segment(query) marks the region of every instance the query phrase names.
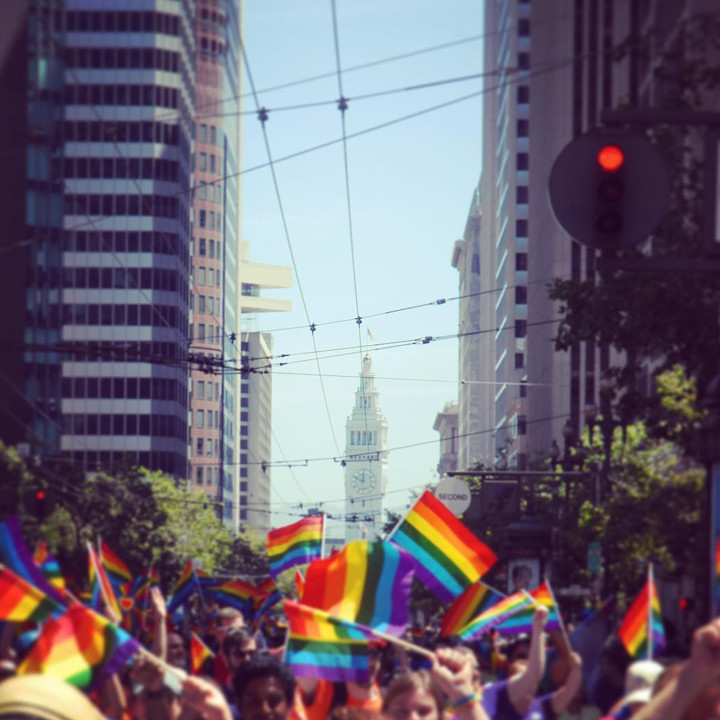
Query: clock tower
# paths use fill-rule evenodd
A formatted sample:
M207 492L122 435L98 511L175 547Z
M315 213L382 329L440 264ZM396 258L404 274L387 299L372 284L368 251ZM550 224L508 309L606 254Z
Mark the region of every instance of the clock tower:
M362 539L373 540L381 538L383 523L383 499L387 489L387 423L379 407L378 396L370 355L365 355L353 409L346 422L345 468L346 508L346 542Z

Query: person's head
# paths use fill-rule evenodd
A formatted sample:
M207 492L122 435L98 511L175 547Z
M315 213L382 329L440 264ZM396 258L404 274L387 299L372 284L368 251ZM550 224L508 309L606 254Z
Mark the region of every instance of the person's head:
M510 644L508 646L505 653L509 663L512 663L521 660L527 660L529 656L530 638L524 634L519 636Z
M390 720L439 720L443 717L444 709L444 699L442 693L432 680L428 671L422 671L408 673L397 677L391 682L383 699L383 715Z
M295 680L290 670L278 659L265 652L254 656L233 674L233 688L236 699L236 704L244 720L285 720L292 706L295 689Z
M170 632L167 637L167 661L169 665L182 669L187 669L187 661L188 657L187 650L183 637L179 633Z
M233 627L227 633L223 641L222 648L223 653L227 659L229 667L232 673L239 667L252 658L257 651L257 643L254 635L247 627Z
M342 706L337 706L332 709L328 716L328 720L380 720L380 714L377 712L366 708Z
M9 678L0 683L0 717L15 720L31 719L36 720L103 720L102 714L82 692L57 677L46 675L31 674Z
M227 633L232 628L237 628L244 627L244 617L241 611L232 607L224 607L218 611L213 631L221 647Z

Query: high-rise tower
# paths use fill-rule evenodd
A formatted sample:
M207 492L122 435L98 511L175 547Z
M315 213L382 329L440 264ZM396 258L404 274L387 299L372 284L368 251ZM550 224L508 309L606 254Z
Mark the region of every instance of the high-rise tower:
M375 539L381 535L383 523L383 501L387 488L387 422L379 406L379 393L376 388L370 355L365 355L353 409L346 421L345 479L346 497L346 540Z

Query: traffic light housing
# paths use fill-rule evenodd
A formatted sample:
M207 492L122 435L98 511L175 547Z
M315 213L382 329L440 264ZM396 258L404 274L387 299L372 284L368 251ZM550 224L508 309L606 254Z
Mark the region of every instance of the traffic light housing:
M625 131L611 130L594 130L575 139L564 148L556 159L550 172L548 189L551 207L558 222L573 238L592 248L609 250L632 246L646 239L668 210L670 192L670 177L662 158L653 145L643 137Z

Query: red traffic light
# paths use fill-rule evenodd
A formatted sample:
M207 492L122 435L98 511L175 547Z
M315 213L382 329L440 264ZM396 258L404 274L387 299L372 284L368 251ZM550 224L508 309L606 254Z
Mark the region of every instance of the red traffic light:
M615 172L619 170L624 163L624 153L617 145L606 145L601 148L597 155L597 160L602 170L609 172Z
M44 500L46 496L46 495L45 491L41 490L38 490L36 494L36 499L39 500Z

